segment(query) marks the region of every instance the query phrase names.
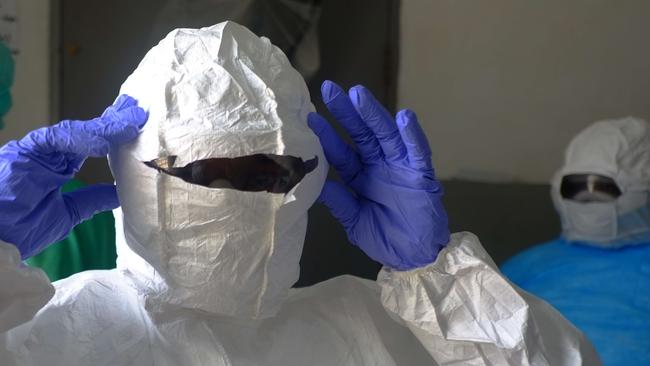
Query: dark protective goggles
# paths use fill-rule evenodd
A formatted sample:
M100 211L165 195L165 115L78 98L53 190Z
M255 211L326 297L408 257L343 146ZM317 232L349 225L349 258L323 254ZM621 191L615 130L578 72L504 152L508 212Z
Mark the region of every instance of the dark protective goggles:
M212 188L224 188L250 192L288 193L309 173L313 171L318 165L318 157L305 161L298 157L268 154L256 154L252 155L234 158L212 158L195 161L182 167L173 167L178 156L171 156L155 159L144 164L161 172L181 179L186 182Z
M594 174L572 174L563 176L560 188L560 193L563 198L573 200L585 202L588 201L612 201L617 199L622 193L615 181L611 178L605 176Z

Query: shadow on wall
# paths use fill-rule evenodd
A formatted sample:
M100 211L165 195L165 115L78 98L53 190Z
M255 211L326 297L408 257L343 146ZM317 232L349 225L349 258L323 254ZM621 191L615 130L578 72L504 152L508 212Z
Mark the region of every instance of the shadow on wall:
M445 201L450 220L451 232L464 231L470 231L478 235L482 243L493 259L499 265L505 260L524 249L536 244L554 239L560 234L560 225L559 218L553 206L550 193L550 186L546 184L502 183L486 183L452 180L444 182L446 192Z

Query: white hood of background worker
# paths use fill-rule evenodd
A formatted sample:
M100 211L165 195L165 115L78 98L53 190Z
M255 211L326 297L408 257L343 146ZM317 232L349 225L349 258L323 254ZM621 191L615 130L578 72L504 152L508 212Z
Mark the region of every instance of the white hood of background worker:
M622 119L599 121L589 126L573 138L566 151L564 165L556 174L552 184L552 197L561 219L563 235L569 241L608 248L616 248L628 245L650 243L650 125L644 120L632 117ZM611 202L576 202L562 197L560 193L561 182L563 177L572 174L595 174L613 179L622 194Z

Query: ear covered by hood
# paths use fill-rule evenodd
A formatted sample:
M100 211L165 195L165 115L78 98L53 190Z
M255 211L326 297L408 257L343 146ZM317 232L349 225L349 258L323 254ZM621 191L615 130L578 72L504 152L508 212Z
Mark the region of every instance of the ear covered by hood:
M644 120L632 117L595 122L573 138L566 151L564 165L555 175L552 182L552 198L561 218L563 234L568 240L605 247L615 247L643 243L650 240L650 125ZM597 174L611 178L615 181L622 193L615 201L607 203L580 203L562 198L560 194L560 185L563 177L571 174Z
M319 194L328 169L320 144L306 124L307 114L314 110L304 80L290 64L284 54L268 40L233 22L224 22L208 28L174 30L147 54L137 68L122 86L121 93L134 97L149 114L149 120L136 140L113 151L109 157L122 208L116 212L118 247L118 268L131 277L145 295L150 310L170 305L223 315L250 318L270 316L277 310L299 274L299 264L307 223L306 213ZM242 157L256 154L269 154L295 157L307 161L317 158L318 165L287 193L252 192L226 188L214 188L192 183L146 165L156 159L174 156L174 165L180 167L205 159Z

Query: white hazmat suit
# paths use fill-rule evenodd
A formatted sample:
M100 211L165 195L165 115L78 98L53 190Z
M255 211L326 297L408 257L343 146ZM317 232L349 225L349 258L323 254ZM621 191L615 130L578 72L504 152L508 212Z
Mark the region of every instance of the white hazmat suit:
M0 327L4 331L0 354L3 365L474 365L598 365L598 357L585 337L549 305L508 283L472 233L456 233L434 263L423 268L402 272L384 268L375 282L348 276L337 277L306 289L290 289L298 277L308 209L316 199L328 172L319 142L306 125L306 116L313 109L305 83L278 48L233 22L225 22L205 29L176 29L150 51L120 91L133 97L151 114L139 138L109 155L123 209L115 211L118 242L118 269L84 272L54 283L55 295L40 271L18 267L18 251L4 243L0 270L14 277L14 284L1 282ZM178 156L177 166L205 158L246 156L259 153L296 156L305 160L318 156L320 164L287 195L213 188L192 184L145 166L143 162L166 156Z
M574 137L567 148L563 167L556 173L552 183L552 198L561 218L564 237L571 241L577 241L584 244L612 248L647 243L650 239L650 125L644 120L632 116L623 119L601 121L594 123ZM569 174L596 174L613 179L621 191L621 196L609 202L576 202L562 197L560 193L562 178Z

